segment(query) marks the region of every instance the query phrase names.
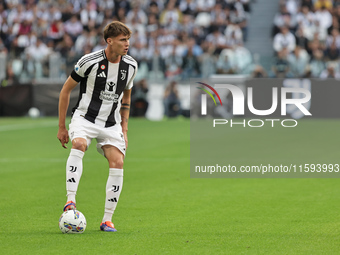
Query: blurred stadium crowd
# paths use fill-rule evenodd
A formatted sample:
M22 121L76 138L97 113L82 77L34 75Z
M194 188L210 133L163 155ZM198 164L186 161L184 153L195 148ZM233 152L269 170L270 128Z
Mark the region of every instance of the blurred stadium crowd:
M340 0L280 0L280 11L275 15L273 31L273 47L275 51L276 59L269 76L276 77L336 78L340 78L339 66L340 54L340 35L339 31L340 25Z
M247 39L248 24L253 0L77 0L5 0L0 2L0 56L5 57L6 69L6 77L2 79L2 85L31 81L35 79L51 77L51 70L54 69L54 78L65 79L73 68L75 62L84 54L104 48L106 44L102 37L103 27L112 20L118 20L127 24L134 33L131 39L129 52L139 63L139 71L137 80L147 79L151 77L158 79L168 78L180 80L192 77L207 78L212 74L251 74L255 77L332 77L339 78L340 40L339 26L340 16L340 0L281 0L273 22L273 43L274 55L271 70L266 70L260 65L253 65L252 54L244 45Z
M73 68L75 62L84 54L104 48L106 44L102 37L102 32L105 25L113 20L118 20L127 24L134 32L133 36L130 41L130 48L129 52L139 63L138 79L150 77L180 79L195 77L205 78L212 74L219 73L244 73L251 62L251 54L243 45L247 37L247 22L250 10L250 0L144 0L140 1L114 0L6 0L0 2L0 53L6 56L6 84L48 77L50 68L58 69L58 78L66 78ZM60 66L55 65L51 66L51 56L60 60Z

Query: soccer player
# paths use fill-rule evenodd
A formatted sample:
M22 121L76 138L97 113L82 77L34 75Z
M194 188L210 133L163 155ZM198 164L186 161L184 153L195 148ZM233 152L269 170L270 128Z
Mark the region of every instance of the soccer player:
M66 179L67 201L64 207L64 211L76 209L76 194L83 169L82 159L93 138L97 139L97 149L109 162L109 175L106 186L106 195L104 216L99 230L110 232L117 231L112 222L112 217L121 193L123 181L123 165L128 142L127 134L131 93L134 78L137 72L137 63L131 56L127 55L131 33L130 29L121 22L113 21L104 28L104 38L107 44L106 48L83 56L76 64L73 71L64 84L59 96L59 128L57 137L65 149L70 138L73 144L66 165ZM65 123L66 114L69 104L71 91L76 87L80 82L80 92L77 104L73 109L71 122L67 131Z

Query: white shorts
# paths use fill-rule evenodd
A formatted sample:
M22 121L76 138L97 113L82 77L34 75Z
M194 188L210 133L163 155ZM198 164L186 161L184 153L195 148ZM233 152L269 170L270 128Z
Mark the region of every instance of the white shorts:
M87 143L87 150L92 140L95 137L97 141L97 148L98 152L105 156L101 146L107 145L111 145L119 149L125 157L126 147L125 140L122 131L121 125L118 124L111 127L107 127L107 128L99 126L87 120L83 116L74 115L71 120L71 122L69 125L69 136L71 141L76 138L82 138L86 139Z

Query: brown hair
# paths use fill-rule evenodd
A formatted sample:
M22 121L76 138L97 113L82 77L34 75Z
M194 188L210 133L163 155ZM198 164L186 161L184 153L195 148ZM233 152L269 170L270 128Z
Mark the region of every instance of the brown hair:
M114 21L105 26L104 31L104 37L105 41L110 37L116 37L122 34L129 37L131 36L132 32L126 25L121 22L117 21Z

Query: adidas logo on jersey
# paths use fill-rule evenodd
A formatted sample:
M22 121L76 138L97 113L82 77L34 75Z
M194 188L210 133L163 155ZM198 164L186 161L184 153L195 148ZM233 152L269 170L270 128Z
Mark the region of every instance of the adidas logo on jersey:
M74 178L71 178L67 180L67 182L71 182L75 183L76 182Z
M97 75L97 77L101 77L106 78L105 72L103 70L101 73Z

